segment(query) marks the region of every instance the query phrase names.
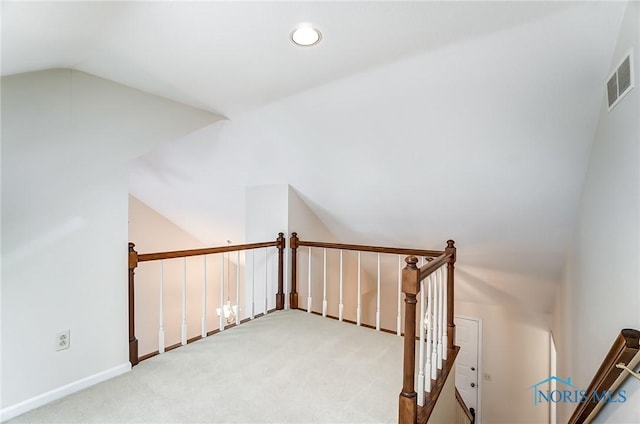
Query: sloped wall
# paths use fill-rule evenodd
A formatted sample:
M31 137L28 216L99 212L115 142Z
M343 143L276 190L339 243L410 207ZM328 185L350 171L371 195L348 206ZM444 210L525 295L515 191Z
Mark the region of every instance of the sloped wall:
M638 119L640 115L640 91L637 85L640 81L640 22L640 3L629 1L610 68L614 69L631 48L633 54L635 86L609 113L604 92L605 81L602 82L603 99L575 231L565 268L565 275L554 312L554 330L558 352L558 372L562 378L572 377L575 385L585 390L619 332L623 328L640 328L640 271L639 267L640 249L640 129ZM613 404L605 406L595 422L640 422L640 385L637 380L630 379L620 388L627 391L627 402L620 404ZM558 422L566 422L576 405L560 403Z
M83 73L69 70L49 70L2 77L2 362L1 393L2 419L8 418L87 385L128 370L127 297L127 161L155 146L218 120L214 115ZM70 329L71 349L55 352L55 334Z
M342 240L330 231L324 223L314 212L301 195L293 187L289 187L288 206L289 210L289 232L297 232L300 239L310 241L316 241L332 243L349 242L349 240ZM324 258L323 249L315 248L311 249L311 291L309 292L309 249L301 246L298 250L298 279L299 307L306 310L308 297L311 292L313 312L322 312L324 276ZM361 253L361 293L362 323L375 326L377 281L375 275L375 254ZM357 315L357 252L343 251L343 291L344 319L356 321ZM340 255L338 250L327 248L327 314L338 317L339 313L339 301ZM389 307L394 305L386 301L380 301L386 307L381 309L381 322L383 328L394 329L396 310ZM383 292L388 284L381 286Z
M288 212L287 208L288 186L284 184L250 186L245 189L245 241L249 243L271 241L276 239L279 232L283 232L287 238L287 222ZM253 309L253 315L261 313L275 308L275 295L277 291L277 281L278 253L276 248L271 247L266 249L257 249L247 252L245 266L245 300L246 310L243 316L250 316Z

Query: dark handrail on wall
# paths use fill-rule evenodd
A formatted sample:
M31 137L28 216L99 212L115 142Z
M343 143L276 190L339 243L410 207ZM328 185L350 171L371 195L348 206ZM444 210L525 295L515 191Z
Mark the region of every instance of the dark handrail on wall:
M469 421L469 423L474 424L475 422L475 412L474 408L468 408L457 388L455 388L455 397L460 407Z
M620 363L631 368L637 366L640 361L640 331L633 329L623 329L617 336L612 346L592 380L586 392L589 400L579 403L568 422L570 424L581 424L592 420L597 415L604 404L596 398L597 394L601 395L608 391L615 391L622 381L629 376L625 371L615 366Z

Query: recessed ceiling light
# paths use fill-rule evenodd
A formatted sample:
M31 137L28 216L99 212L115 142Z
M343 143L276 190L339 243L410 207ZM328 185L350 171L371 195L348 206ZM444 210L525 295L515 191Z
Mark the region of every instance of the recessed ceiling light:
M321 40L322 36L319 30L307 24L302 24L297 27L291 34L291 39L294 44L301 46L311 46L317 44Z

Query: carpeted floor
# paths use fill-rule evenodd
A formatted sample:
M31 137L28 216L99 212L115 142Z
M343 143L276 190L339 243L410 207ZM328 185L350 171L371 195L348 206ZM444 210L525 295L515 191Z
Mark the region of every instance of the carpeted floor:
M402 338L298 311L279 311L253 321L142 362L129 373L92 387L15 418L10 423L222 423L228 422L257 423L370 423L397 422L398 395L402 384Z

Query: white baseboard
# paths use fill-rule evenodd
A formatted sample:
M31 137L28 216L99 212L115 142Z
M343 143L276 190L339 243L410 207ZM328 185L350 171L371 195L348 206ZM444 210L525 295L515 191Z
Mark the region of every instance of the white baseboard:
M123 364L82 379L75 381L45 393L26 400L0 410L0 422L4 422L15 417L53 401L64 397L81 390L125 373L131 370L131 364L128 362Z

